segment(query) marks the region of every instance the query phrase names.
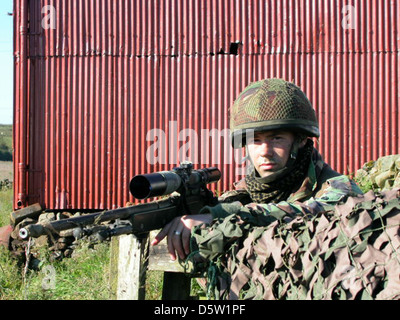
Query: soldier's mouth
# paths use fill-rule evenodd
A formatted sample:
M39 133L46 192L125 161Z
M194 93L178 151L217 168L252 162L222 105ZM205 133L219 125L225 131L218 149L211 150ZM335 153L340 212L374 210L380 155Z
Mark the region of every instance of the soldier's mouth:
M264 163L260 165L260 168L264 170L271 170L276 167L277 164L275 163Z

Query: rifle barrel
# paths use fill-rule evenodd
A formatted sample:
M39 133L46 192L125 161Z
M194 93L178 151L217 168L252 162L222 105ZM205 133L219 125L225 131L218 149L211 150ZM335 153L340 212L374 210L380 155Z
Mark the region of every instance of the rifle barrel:
M173 206L173 201L169 198L167 199L161 200L148 203L135 205L133 206L104 211L61 220L56 221L45 224L34 224L26 226L25 228L21 228L19 235L22 239L26 239L30 237L36 238L47 234L48 232L55 233L66 230L73 229L77 227L84 227L90 225L113 220L122 219L130 219L134 215L154 211L162 211Z

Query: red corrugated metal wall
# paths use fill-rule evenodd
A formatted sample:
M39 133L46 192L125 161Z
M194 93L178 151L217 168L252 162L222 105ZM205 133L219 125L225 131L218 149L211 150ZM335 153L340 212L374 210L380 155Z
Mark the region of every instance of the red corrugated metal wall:
M106 208L122 206L129 200L128 183L135 174L169 169L178 164L179 149L199 167L217 165L223 172L223 179L216 189L226 191L237 178L236 165L240 157L233 158L227 136L229 107L239 93L249 82L268 77L280 77L294 82L306 92L317 111L322 133L318 148L333 168L344 173L354 172L365 162L387 154L399 153L399 89L400 3L395 0L348 1L340 0L145 0L15 0L15 90L14 129L14 206L25 205L38 201L47 208L73 209Z

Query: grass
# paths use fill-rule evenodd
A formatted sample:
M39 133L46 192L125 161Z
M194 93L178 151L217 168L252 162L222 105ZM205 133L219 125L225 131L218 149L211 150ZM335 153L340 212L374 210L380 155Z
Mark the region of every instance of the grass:
M13 211L12 206L13 190L11 189L2 189L4 190L0 190L0 226L4 226L9 224L9 217L11 212Z
M16 300L20 295L21 288L22 282L20 278L15 276L19 269L17 265L16 260L13 259L10 254L4 247L0 246L0 300Z
M51 261L49 253L47 249L43 248L39 250L40 262L37 270L27 269L26 271L24 265L19 265L17 261L13 256L11 252L0 246L0 300L100 300L109 299L111 295L109 284L109 266L110 248L109 243L101 243L92 248L86 242L81 242L71 258L58 261ZM0 227L9 224L9 215L12 210L12 189L0 190Z
M26 270L24 265L19 265L12 253L3 247L0 247L0 300L100 300L109 299L111 295L109 284L109 259L110 255L109 248L109 243L102 243L97 245L93 248L87 243L81 242L71 258L58 261L51 261L48 248L41 248L38 252L40 260L37 270L28 269ZM0 227L9 224L9 215L12 210L12 190L0 190Z
M10 253L3 248L0 251L0 300L100 300L109 299L111 293L108 285L109 251L108 245L103 243L99 245L94 249L90 249L87 245L83 244L76 252L77 253L73 258L50 262L50 260L43 258L46 254L41 254L41 260L39 270L25 270L24 266L19 266L16 261L12 258Z
M116 296L111 292L110 279L110 242L105 242L97 245L93 248L87 243L81 242L71 258L66 258L60 261L52 261L48 250L44 247L38 250L40 261L37 270L25 269L25 265L19 265L11 252L0 246L0 300L111 300ZM158 271L148 271L146 281L146 300L161 300L163 273ZM0 226L9 225L9 215L12 210L12 198L13 194L11 189L0 190ZM200 289L194 279L192 285L192 294L197 296Z

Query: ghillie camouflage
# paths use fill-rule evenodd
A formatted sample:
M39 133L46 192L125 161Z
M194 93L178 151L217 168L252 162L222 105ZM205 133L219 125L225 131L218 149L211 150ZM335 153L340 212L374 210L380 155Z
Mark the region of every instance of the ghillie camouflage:
M196 228L193 233L193 258L199 253L203 258L202 263L194 264L199 268L207 271L208 295L217 299L400 299L400 258L398 254L400 249L400 192L398 188L380 193L369 192L365 195L351 196L335 205L332 209L318 212L315 216L308 214L287 216L283 219L275 219L271 216L255 214L251 211L241 210L218 220L209 228Z
M216 219L212 226L194 228L192 236L192 254L188 260L188 265L193 263L195 272L205 272L208 284L208 295L217 299L400 299L400 238L400 188L382 191L371 191L363 195L355 184L345 176L338 176L329 179L315 196L303 202L299 202L312 184L309 180L304 189L295 194L288 201L275 204L248 204L243 206L240 202L222 203L215 207L206 209L210 211ZM246 199L243 192L236 192L237 199Z

